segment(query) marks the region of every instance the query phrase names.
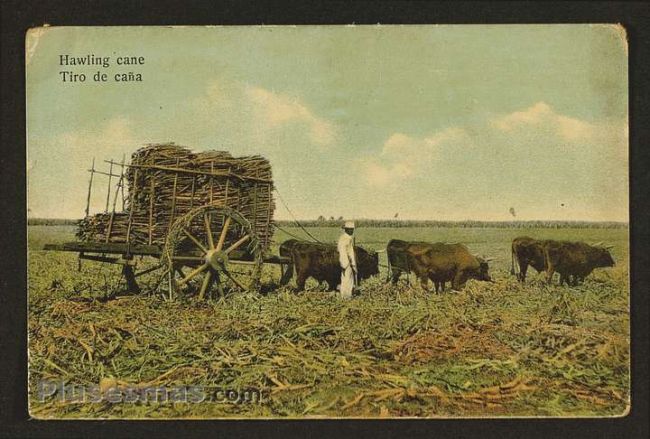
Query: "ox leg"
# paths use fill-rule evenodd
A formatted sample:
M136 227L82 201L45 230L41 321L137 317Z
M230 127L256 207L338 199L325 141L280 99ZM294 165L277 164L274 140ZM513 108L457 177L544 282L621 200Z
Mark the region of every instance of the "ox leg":
M398 281L401 274L401 270L397 269L393 269L392 272L391 280L392 284L396 284Z
M549 286L552 282L552 279L555 272L554 268L550 267L549 267L546 272L546 281Z
M136 281L135 274L132 267L128 265L123 265L122 272L125 278L127 285L127 289L129 293L140 293L140 288Z
M428 291L428 280L429 282L428 276L424 275L422 275L421 277L420 275L420 280L422 288L424 291Z
M467 277L464 272L460 271L454 276L454 277L452 281L452 289L458 291L462 290L464 287L467 280Z
M282 275L280 282L280 285L287 285L290 281L293 276L293 264L288 264Z
M524 264L520 264L520 272L518 276L520 282L525 283L526 276L528 267L528 264L526 263Z
M305 287L305 283L307 279L308 276L304 273L298 273L296 281L297 291L304 291Z

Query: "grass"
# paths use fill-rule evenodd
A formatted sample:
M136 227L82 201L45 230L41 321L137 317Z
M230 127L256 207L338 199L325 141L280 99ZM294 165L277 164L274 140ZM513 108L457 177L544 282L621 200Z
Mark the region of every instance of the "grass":
M395 287L384 285L385 272L361 285L360 295L351 301L341 301L311 280L307 292L296 294L273 285L280 278L277 266L265 265L263 281L271 292L263 295L241 294L206 303L184 298L169 303L154 295L129 296L104 302L102 298L122 287L118 267L85 262L78 273L76 255L39 251L43 243L72 240L73 228L61 226L34 226L29 229L29 329L31 413L38 418L299 417L371 417L611 416L623 415L629 405L629 308L627 229L561 229L359 228L356 243L379 250L390 238L467 243L473 252L498 258L490 265L495 284L470 281L464 291L433 294L410 287L406 278ZM522 287L510 274L509 240L520 234L557 239L576 239L613 244L614 268L596 271L582 286L572 287L545 286L540 275L530 274L530 281ZM110 384L133 388L140 386L200 386L207 389L259 389L264 395L258 403L64 403L51 398L41 402L34 397L39 379L86 385ZM333 241L340 231L333 228L309 228L322 241ZM141 279L145 291L154 284L155 275ZM287 236L278 231L276 241L281 242ZM288 228L289 233L299 235L302 231Z

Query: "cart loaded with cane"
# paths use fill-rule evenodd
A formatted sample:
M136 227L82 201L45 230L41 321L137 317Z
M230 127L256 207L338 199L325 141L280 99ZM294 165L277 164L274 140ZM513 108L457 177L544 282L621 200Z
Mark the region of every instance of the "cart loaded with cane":
M286 258L267 255L272 240L274 204L271 164L261 156L234 157L227 152L219 151L195 152L172 143L147 145L132 154L130 164L108 160L108 173L91 167L85 218L78 223L77 241L61 244L46 244L45 250L78 252L80 259L121 265L128 289L135 293L140 290L137 277L159 269L161 273L157 288L168 292L169 297L193 284L201 300L215 291L222 295L226 289L249 291L259 289L262 263L289 264ZM108 187L104 212L90 215L90 204L95 176L108 177ZM136 256L157 258L156 264L138 273ZM234 266L247 265L249 270L244 277ZM119 212L116 207L121 198L122 208Z

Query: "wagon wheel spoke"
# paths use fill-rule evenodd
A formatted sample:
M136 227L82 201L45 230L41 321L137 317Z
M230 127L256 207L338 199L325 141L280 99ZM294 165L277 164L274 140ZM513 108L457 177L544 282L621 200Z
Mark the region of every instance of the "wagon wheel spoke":
M246 287L245 287L238 281L233 277L231 273L224 269L222 272L237 286L242 290L246 291Z
M205 257L201 256L172 256L171 259L175 262L196 262L205 261Z
M228 254L233 251L240 247L243 243L250 239L250 235L246 235L240 239L233 244L225 250L225 253Z
M166 243L164 254L168 256L166 262L170 268L170 293L185 289L189 284L197 283L196 293L199 300L209 299L213 293L223 296L224 292L240 290L247 291L257 288L248 285L250 278L259 277L260 249L258 245L252 246L251 242L257 244L257 235L248 220L235 211L218 206L204 205L189 212L183 217L178 219ZM231 263L251 265L257 267L251 274L229 270ZM189 267L184 273L174 271L174 267ZM233 261L229 258L234 254L239 255ZM251 285L256 284L260 279L255 279ZM216 231L215 224L220 225ZM208 235L203 238L202 233Z
M186 236L192 240L204 253L207 253L208 251L202 243L187 230L188 229L183 228L182 230Z
M202 283L198 298L201 300L203 299L205 294L208 289L209 285L211 284L212 272L208 270L205 275Z
M208 243L210 249L214 249L214 243L210 224L210 220L209 216L207 212L205 212L204 215L204 220L206 232Z
M205 270L209 267L209 263L204 263L204 264L195 269L186 276L186 277L179 281L177 283L178 286L182 286L194 277Z
M226 235L230 225L231 220L231 216L227 216L225 222L224 220L223 228L219 237L218 244L217 242L216 250L219 251L221 250L225 241Z

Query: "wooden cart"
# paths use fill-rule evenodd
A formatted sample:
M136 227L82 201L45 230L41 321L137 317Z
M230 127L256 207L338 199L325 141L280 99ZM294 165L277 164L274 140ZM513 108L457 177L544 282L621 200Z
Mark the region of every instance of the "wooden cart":
M290 263L289 259L267 254L272 235L273 185L268 167L266 178L250 174L250 168L256 164L247 158L245 171L237 172L238 161L226 153L194 153L173 145L149 145L135 153L131 163L108 161L110 168L108 172L100 172L91 166L86 217L81 223L93 232L80 233L86 239L62 244L47 244L44 250L78 252L80 259L121 265L128 289L133 292L140 292L137 277L155 270L162 270L158 288L167 292L169 297L196 282L199 300L208 297L214 289L221 295L227 290L251 291L259 289L262 264L267 263L284 265ZM105 212L92 216L88 215L94 175L106 175L109 180ZM148 149L164 147L166 152L189 154L203 166L183 166L179 157L171 166L156 155L157 162L152 164L140 159ZM137 272L135 256L156 258L158 262L154 266ZM113 177L117 182L113 197L113 211L108 210ZM231 268L237 265L246 265L250 270L244 276ZM121 192L124 212L116 212L117 199ZM113 174L114 165L121 166L121 174ZM124 196L125 180L128 184L128 195ZM201 159L206 155L212 162Z

